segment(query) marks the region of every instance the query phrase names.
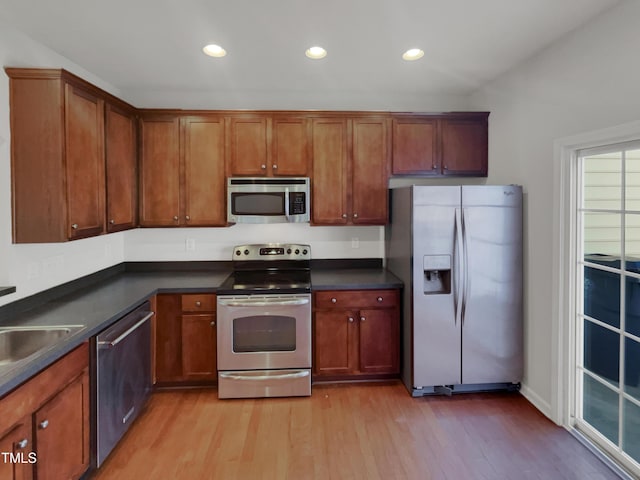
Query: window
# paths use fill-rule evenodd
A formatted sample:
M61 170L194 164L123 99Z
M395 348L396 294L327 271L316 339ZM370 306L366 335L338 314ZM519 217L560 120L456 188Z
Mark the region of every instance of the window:
M640 142L636 141L577 151L577 162L578 177L576 227L577 252L575 273L576 277L575 372L575 426L595 442L625 461L640 468Z

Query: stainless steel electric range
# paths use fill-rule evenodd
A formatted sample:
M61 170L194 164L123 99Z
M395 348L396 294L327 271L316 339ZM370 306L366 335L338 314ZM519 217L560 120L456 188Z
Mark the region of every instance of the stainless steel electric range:
M310 246L295 244L257 244L237 246L233 251L233 272L218 290L217 305L217 315L218 398L251 398L262 397L307 396L311 395L311 315Z

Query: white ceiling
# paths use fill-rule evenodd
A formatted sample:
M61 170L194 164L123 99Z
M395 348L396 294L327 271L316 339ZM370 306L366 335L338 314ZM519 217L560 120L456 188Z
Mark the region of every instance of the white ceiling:
M279 96L284 92L312 96L355 93L379 97L401 91L404 95L466 95L614 5L620 0L223 0L0 0L0 18L91 72L120 90L125 98L138 106L163 106L163 98L205 99L213 95L238 97L256 94ZM229 54L221 60L205 56L201 50L206 43L220 43ZM329 50L326 59L311 61L304 56L304 50L315 43ZM422 47L426 56L415 62L402 61L401 53L412 47Z

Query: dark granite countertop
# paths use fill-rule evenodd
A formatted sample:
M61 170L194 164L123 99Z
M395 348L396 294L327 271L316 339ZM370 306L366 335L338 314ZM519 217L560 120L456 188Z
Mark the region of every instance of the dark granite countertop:
M12 326L28 327L43 326L82 325L82 329L60 341L48 349L15 364L0 366L0 397L25 381L79 345L100 332L157 293L194 293L215 292L230 273L230 267L211 270L194 270L122 271L83 288L78 288L59 297L50 299L35 307L8 315L0 316L0 329ZM402 284L399 279L382 268L370 268L340 269L312 269L312 290L400 288Z

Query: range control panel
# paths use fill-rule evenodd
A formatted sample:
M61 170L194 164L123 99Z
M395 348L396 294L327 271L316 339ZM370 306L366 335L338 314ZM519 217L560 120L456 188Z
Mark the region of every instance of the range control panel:
M237 261L254 261L258 260L262 261L283 260L311 260L311 252L310 245L300 244L252 244L250 245L242 245L234 247L232 260Z

